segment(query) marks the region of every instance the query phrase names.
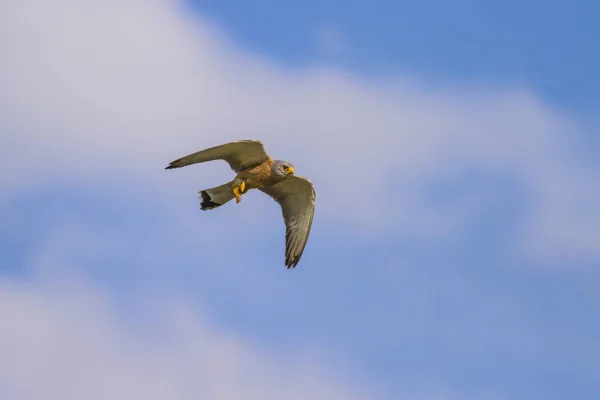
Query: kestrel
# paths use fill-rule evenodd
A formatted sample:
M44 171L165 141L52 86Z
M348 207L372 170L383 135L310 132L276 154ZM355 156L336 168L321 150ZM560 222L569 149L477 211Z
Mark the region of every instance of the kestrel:
M240 204L242 195L252 189L258 189L273 198L280 205L286 227L286 237L285 264L288 269L293 268L298 264L307 242L311 229L315 206L315 193L314 188L310 180L294 175L294 166L286 161L274 160L267 154L261 141L253 140L242 140L228 143L196 152L175 160L168 165L166 169L178 168L193 164L216 160L225 160L236 174L232 181L216 187L199 191L202 210L210 210L221 206L234 198Z

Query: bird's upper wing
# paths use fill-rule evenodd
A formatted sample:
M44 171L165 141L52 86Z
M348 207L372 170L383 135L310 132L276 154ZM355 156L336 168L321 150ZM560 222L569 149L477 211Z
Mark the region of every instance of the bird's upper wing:
M285 264L288 269L296 266L301 257L307 242L311 229L315 206L315 193L314 188L310 180L301 177L290 175L280 182L276 184L263 188L259 189L277 201L281 207L286 227L286 239Z
M171 162L165 169L178 168L193 164L216 160L225 160L236 173L246 168L261 164L269 159L269 157L265 150L261 141L253 140L242 140L228 143L196 152L183 157Z

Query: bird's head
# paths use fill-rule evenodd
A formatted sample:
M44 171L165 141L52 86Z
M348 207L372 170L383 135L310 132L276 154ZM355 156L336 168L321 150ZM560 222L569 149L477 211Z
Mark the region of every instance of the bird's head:
M275 160L274 164L273 165L273 170L276 175L283 177L294 174L294 166L290 163L286 161Z

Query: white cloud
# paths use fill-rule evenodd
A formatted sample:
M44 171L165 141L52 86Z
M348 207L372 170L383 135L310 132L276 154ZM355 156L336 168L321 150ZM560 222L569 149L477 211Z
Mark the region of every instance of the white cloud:
M325 368L324 361L298 354L289 359L267 353L241 339L211 327L182 301L174 301L160 308L154 307L154 314L147 318L126 318L106 295L88 284L77 282L59 284L41 281L19 283L0 280L0 391L4 398L17 400L122 399L140 398L149 399L258 399L371 399L376 397L373 392L367 397L356 385L341 381Z
M468 170L508 173L523 186L531 206L522 223L524 236L516 241L537 256L560 254L598 256L600 249L600 208L597 165L592 168L580 161L569 143L576 121L547 107L526 91L462 88L434 89L402 79L365 80L339 71L316 68L299 72L287 71L235 48L209 23L187 13L175 0L111 0L102 2L66 0L51 3L41 0L0 3L0 51L5 62L0 63L0 153L0 169L10 172L0 175L5 194L34 190L42 184L104 182L115 178L145 180L166 189L187 179L216 172L216 178L195 179L196 189L217 184L230 176L222 166L197 166L188 171L166 172L161 170L170 160L192 151L232 139L261 138L273 156L294 161L300 174L310 177L318 188L318 218L334 218L362 223L365 228L415 235L456 233L473 219L472 208L486 208L484 203L442 210L423 202L423 189Z
M282 399L349 400L405 397L414 399L431 400L471 399L488 400L504 398L493 392L459 396L444 381L412 382L397 379L393 383L393 397L384 397L382 389L364 386L361 381L339 373L349 368L325 359L310 349L303 348L294 354L267 351L240 337L210 324L183 297L166 299L162 295L160 305L149 292L139 296L134 305L124 309L106 292L88 282L62 276L59 280L36 273L28 282L0 279L0 396L13 400L105 400L127 400L132 398L185 400L190 399L223 400L278 400Z

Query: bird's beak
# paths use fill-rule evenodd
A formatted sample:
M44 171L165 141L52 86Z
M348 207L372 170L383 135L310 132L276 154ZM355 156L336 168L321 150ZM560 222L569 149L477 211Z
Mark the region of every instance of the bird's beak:
M287 171L288 174L293 175L294 173L294 167L289 167Z

